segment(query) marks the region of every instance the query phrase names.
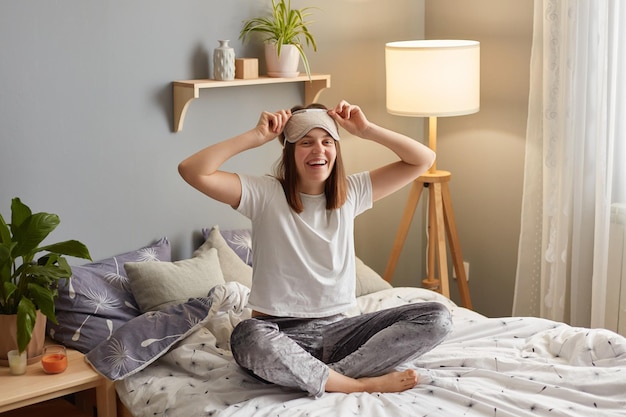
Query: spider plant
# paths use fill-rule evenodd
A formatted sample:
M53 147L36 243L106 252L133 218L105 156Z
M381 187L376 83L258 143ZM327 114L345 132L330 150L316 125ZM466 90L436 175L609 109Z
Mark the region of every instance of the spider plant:
M291 9L291 0L272 0L272 7L270 16L252 18L244 22L244 25L240 33L239 39L245 42L252 33L260 33L265 42L271 42L276 44L277 51L279 56L283 45L293 45L298 50L306 72L310 79L311 72L308 59L304 50L304 44L317 52L317 46L315 40L308 28L310 22L306 20L311 14L312 7L308 7L300 9Z

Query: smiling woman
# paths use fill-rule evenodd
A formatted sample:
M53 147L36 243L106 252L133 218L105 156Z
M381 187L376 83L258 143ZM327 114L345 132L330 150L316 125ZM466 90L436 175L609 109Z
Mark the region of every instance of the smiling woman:
M283 155L276 168L276 176L282 184L289 206L299 214L303 209L300 193L311 195L325 194L327 209L339 208L345 202L347 189L346 176L341 155L340 140L337 124L329 115L325 106L314 103L304 108L299 106L291 109L291 116L283 132L278 137L283 146Z
M371 208L373 202L403 187L429 168L434 160L434 152L408 137L383 128L369 121L358 106L342 101L331 110L319 104L272 112L263 112L256 127L235 137L205 148L180 163L179 172L188 183L207 195L231 206L251 220L253 233L252 244L254 254L252 283L248 305L252 310L252 318L241 322L232 332L231 349L235 360L245 370L261 379L319 396L326 392L397 392L412 388L418 382L416 370L394 371L395 367L430 350L444 339L451 328L449 311L440 303L425 303L348 319L342 314L355 306L356 264L354 246L354 217ZM355 136L378 143L394 152L400 160L369 172L346 175L342 161L338 125ZM230 173L218 169L231 157L274 140L277 136L284 147L273 177ZM394 348L392 354L380 355L391 344ZM334 341L322 347L321 340Z

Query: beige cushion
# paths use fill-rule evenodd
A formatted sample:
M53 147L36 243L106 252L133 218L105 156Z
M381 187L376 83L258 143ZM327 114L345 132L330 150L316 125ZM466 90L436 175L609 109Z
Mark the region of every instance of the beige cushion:
M209 248L213 248L217 249L219 261L225 281L228 282L236 281L250 288L252 283L252 267L246 264L228 244L221 234L216 224L211 230L205 243L193 253L195 254Z
M356 257L356 273L357 277L356 284L356 297L386 289L392 288L392 286L386 281L375 271L365 264L360 258Z
M193 258L172 262L126 262L124 267L129 279L131 289L137 303L142 312L160 310L170 305L186 302L190 298L205 297L214 286L225 283L218 257L218 252L215 248L195 254Z

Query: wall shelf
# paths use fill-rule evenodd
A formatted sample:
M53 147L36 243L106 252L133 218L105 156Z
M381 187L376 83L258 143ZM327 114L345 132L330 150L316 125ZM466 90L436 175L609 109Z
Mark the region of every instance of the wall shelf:
M173 81L173 88L174 131L179 132L182 130L185 116L189 103L194 99L198 98L202 89L270 84L290 83L299 82L303 83L305 99L305 104L316 102L322 90L330 87L330 75L326 74L311 74L311 81L307 75L290 78L276 78L264 76L253 79L236 79L232 81L219 81L207 79L189 80Z

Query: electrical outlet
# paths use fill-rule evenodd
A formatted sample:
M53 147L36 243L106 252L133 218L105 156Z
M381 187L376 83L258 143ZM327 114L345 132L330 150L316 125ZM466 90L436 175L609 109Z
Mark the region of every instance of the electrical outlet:
M465 272L466 280L469 281L469 270L470 266L469 262L465 261L464 260L463 265ZM457 279L456 272L456 271L453 267L453 279Z

